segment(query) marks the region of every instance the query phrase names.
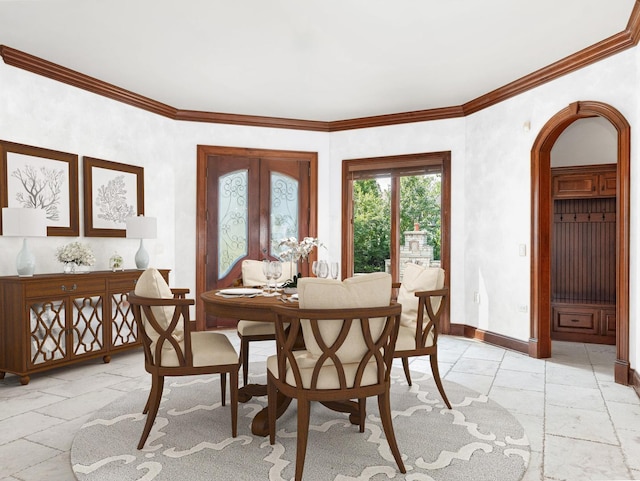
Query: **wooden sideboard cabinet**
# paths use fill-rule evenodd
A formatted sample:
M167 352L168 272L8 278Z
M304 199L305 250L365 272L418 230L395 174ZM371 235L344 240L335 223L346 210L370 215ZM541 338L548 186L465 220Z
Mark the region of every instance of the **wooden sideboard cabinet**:
M101 356L104 362L109 362L113 353L140 346L134 318L127 300L127 293L133 290L142 270L126 270L121 271L99 271L82 274L44 274L31 277L6 276L0 278L0 380L9 372L18 375L23 386L29 382L31 374ZM159 270L167 282L169 270Z

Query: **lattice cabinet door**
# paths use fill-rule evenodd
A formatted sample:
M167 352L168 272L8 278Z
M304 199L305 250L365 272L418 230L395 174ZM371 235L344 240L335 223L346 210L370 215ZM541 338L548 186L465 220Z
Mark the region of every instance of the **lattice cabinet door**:
M73 350L72 354L76 356L103 351L105 350L103 297L99 295L90 296L76 297L72 299L72 317L70 330L71 334L71 343Z
M31 366L36 366L46 363L50 363L62 360L66 358L68 353L67 344L66 311L66 304L64 299L57 299L30 303L28 307L29 311L30 327L30 355L29 357Z
M89 354L101 352L105 350L103 303L103 297L99 295L71 296L66 298L46 300L30 301L29 307L30 321L30 364L32 368L48 363L53 363Z
M118 347L133 344L138 342L138 336L136 323L129 303L127 293L123 292L111 293L111 347Z

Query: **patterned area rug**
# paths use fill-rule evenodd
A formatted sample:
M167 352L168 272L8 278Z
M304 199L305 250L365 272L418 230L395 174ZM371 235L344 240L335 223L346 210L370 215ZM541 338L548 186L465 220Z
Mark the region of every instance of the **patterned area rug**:
M402 371L394 371L391 401L394 427L407 472L404 476L397 469L382 430L375 398L368 399L365 433L350 424L345 414L334 412L317 403L312 403L311 424L304 471L304 480L365 481L382 480L445 481L517 481L521 479L529 462L529 442L520 423L503 408L483 395L451 382L443 383L453 409L444 406L430 374L412 373L413 386L407 386ZM266 405L266 396L239 404L238 438L230 437L230 408L220 404L219 380L217 376L166 379L162 407L143 451L135 449L146 419L141 413L149 391L145 389L129 393L99 411L76 435L71 452L73 470L79 481L172 480L289 480L293 478L295 465L296 419L295 400L277 423L276 444L270 446L268 439L251 435L250 426L252 417ZM266 376L252 376L251 382L266 383ZM262 372L256 364L251 364L251 372Z

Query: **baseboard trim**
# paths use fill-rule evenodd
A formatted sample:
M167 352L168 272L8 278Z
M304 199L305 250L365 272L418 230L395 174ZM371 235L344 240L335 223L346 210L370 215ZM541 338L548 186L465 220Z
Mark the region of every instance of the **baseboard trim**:
M478 340L507 349L523 353L529 355L529 342L520 340L503 335L480 329L470 326L459 324L450 324L450 334Z
M630 370L630 374L629 375L630 379L630 383L634 389L639 398L640 398L640 376L638 372L634 370Z

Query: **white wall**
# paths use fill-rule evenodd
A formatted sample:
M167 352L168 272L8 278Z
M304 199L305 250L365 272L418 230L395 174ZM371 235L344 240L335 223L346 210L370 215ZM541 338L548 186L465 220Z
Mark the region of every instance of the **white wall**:
M538 131L556 113L576 100L597 100L617 107L633 127L637 124L639 112L637 87L640 49L629 50L465 118L329 133L181 122L176 122L0 63L0 139L145 167L145 213L158 218L158 239L145 241L153 265L172 269L172 285L195 288L195 250L196 154L197 144L311 151L319 152L319 236L328 249L327 257L340 258L341 163L344 159L439 151L452 151L451 320L526 341L529 337L529 310L530 276L530 151ZM125 267L131 268L138 242L126 239L88 238L98 260L96 269L104 269L114 249L125 257ZM72 239L53 237L31 240L38 264L37 272L60 272L63 267L54 260L55 248ZM14 259L20 247L20 239L0 237L0 275L15 274ZM638 292L639 227L631 216L631 293ZM631 364L636 370L640 364L637 301L631 294ZM640 145L635 134L632 139L631 185L632 206L637 206L639 177L635 164ZM519 256L519 246L525 244L526 256ZM480 294L480 304L474 303L474 291ZM530 131L522 128L529 121Z
M536 137L546 122L555 114L573 102L580 100L593 100L607 103L618 109L633 126L637 125L638 111L637 73L638 61L637 48L624 52L467 117L467 129L465 183L465 274L466 290L464 323L524 340L529 338L529 313L520 312L519 308L526 305L529 310L530 282L531 162L531 149ZM638 266L635 260L638 249L638 231L632 215L631 236L631 349L630 357L632 366L638 366L637 336L638 308L633 294L638 289ZM632 136L631 205L637 206L638 171L634 166L638 150L638 136ZM520 243L527 243L527 257L518 255ZM480 292L481 304L473 304L473 291ZM527 121L531 126L528 132L522 128Z
M551 166L556 167L582 165L609 164L617 162L617 132L614 126L606 119L599 117L579 119L567 127L556 141L551 152Z

